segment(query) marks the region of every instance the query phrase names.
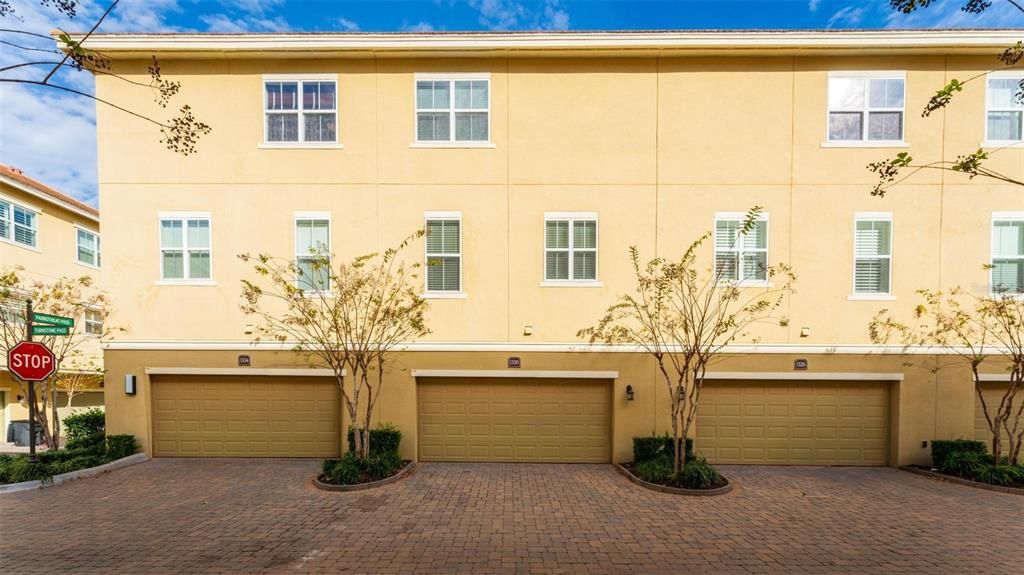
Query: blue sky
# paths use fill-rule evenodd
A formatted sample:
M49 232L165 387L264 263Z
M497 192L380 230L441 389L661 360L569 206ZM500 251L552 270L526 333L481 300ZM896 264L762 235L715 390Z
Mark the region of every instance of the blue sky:
M1005 0L993 0L993 6L983 15L969 15L959 10L966 0L935 0L930 8L908 16L894 12L885 0L337 0L124 0L99 30L111 32L200 31L209 32L375 31L694 29L895 28L995 28L1024 27L1024 15ZM42 88L0 83L0 161L21 168L26 174L92 204L96 205L96 169L94 107L91 101ZM56 27L73 30L87 29L108 5L108 1L82 0L78 16L70 21L37 0L12 0L16 13L0 20L0 28L15 28L44 34ZM92 79L88 73L63 72L58 81L77 90L92 91ZM0 46L0 68L25 60L25 53L5 45ZM31 78L41 70L0 71L0 78ZM10 34L0 33L0 40L15 40ZM35 46L50 48L42 39Z

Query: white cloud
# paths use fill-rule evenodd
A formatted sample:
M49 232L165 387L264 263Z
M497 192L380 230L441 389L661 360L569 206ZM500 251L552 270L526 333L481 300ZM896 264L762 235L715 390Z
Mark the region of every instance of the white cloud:
M345 31L356 31L360 30L358 23L346 18L342 17L335 20L335 21L340 28Z
M480 15L478 20L481 25L491 30L507 30L517 27L520 21L527 16L527 10L523 5L512 0L469 0L469 5L478 11Z
M863 19L865 12L864 8L852 6L846 6L833 14L826 23L826 28L843 27L851 28L859 25Z
M810 0L808 6L808 10L812 12L816 12L818 9L821 0Z
M209 32L228 33L263 32L284 32L292 29L284 18L278 17L270 18L245 15L247 16L233 17L220 13L219 14L203 15L199 19L206 25Z
M436 31L434 25L429 22L421 21L414 24L403 23L401 27L401 31L412 32L427 32Z
M539 27L544 29L561 30L565 30L569 29L569 22L570 20L568 12L560 7L558 0L545 0L544 16Z
M967 0L935 0L930 6L919 9L909 15L893 11L886 16L886 26L890 28L1012 28L1024 26L1024 13L1009 2L1001 1L995 2L981 14L970 14L961 10Z

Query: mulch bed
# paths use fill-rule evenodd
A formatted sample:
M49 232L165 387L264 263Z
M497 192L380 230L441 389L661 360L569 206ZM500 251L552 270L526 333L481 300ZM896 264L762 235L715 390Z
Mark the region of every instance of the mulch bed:
M317 488L328 491L338 491L342 492L351 491L356 491L375 488L390 484L403 478L411 473L415 466L415 461L405 460L402 467L394 474L387 478L375 481L371 481L367 475L363 474L360 478L362 482L354 484L335 484L328 481L321 475L319 475L312 481Z
M722 475L721 480L708 489L690 489L677 487L666 484L653 483L641 479L633 473L633 462L628 463L614 465L618 471L633 482L646 488L661 492L681 495L696 496L708 496L723 495L733 490L733 484Z
M931 478L936 480L959 484L986 490L1019 495L1024 495L1024 484L1013 484L1009 486L994 485L980 482L967 478L941 473L936 469L928 466L914 465L900 466L901 470Z

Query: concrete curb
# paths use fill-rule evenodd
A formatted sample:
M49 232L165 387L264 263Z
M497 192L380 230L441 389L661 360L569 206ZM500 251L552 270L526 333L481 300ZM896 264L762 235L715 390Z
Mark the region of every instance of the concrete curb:
M314 485L319 489L327 491L342 492L348 492L366 490L384 486L395 482L409 475L416 466L417 461L410 461L398 472L390 477L382 480L360 484L348 485L338 485L321 482L318 476L313 479Z
M701 490L678 488L651 483L638 478L627 469L618 463L613 466L623 475L633 482L645 488L666 493L688 496L713 496L724 495L733 491L733 482L726 478L727 483L725 486L713 489Z
M900 470L941 481L963 485L979 489L1009 494L1021 496L1024 496L1024 489L997 485L992 485L971 480L948 475L921 468L906 466L899 466Z
M75 480L90 477L148 461L150 457L144 453L138 453L98 466L56 475L50 480L36 480L10 484L0 485L0 495L17 492L44 488L58 485Z

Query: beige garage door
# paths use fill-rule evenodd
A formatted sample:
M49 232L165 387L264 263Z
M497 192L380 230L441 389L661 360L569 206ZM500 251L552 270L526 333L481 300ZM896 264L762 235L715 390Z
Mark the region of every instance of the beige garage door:
M339 455L339 392L334 381L322 378L249 377L175 377L155 377L152 383L154 448L154 456L205 457L330 457Z
M989 410L989 414L994 416L998 412L999 405L1007 390L1007 386L996 383L985 383L982 388L986 403ZM980 399L975 394L975 439L986 443L991 448L992 435L984 414ZM1024 390L1018 389L1014 399L1014 406L1020 406L1024 399ZM1004 430L1002 434L1004 450L1006 445L1007 434ZM1023 420L1020 425L1024 425Z
M610 380L427 378L418 381L418 430L419 458L424 461L562 462L609 462L611 450Z
M888 385L882 382L739 382L715 381L704 388L696 422L697 450L713 463L730 464L830 465L884 465L888 464L889 424Z

